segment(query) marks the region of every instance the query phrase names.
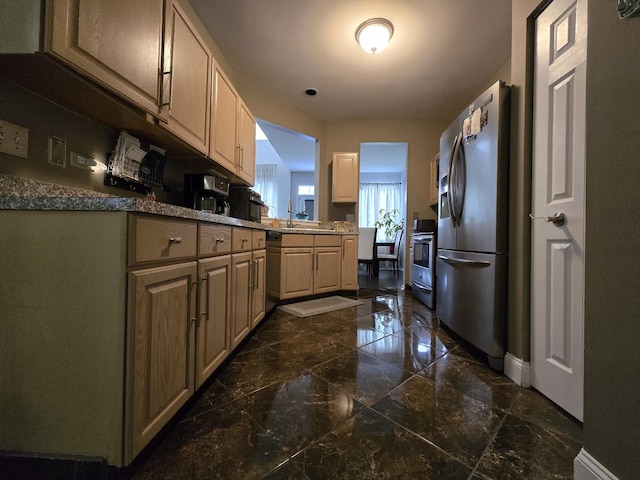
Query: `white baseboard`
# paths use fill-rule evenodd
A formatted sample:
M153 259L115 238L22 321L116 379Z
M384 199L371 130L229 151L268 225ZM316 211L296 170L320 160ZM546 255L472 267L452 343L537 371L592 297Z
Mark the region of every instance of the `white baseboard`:
M610 472L604 467L593 457L582 448L574 460L574 480L618 480L617 477Z
M505 354L504 369L504 373L516 383L528 389L531 385L531 374L530 363L522 360L509 353Z

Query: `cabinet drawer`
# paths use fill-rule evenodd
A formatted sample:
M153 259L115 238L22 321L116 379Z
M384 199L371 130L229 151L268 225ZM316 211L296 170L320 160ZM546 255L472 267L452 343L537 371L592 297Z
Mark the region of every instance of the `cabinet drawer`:
M197 223L138 216L130 216L130 234L129 265L155 261L182 259L196 256L197 230Z
M232 252L248 251L252 249L252 230L245 228L240 228L232 227Z
M252 230L252 249L262 249L266 248L266 231L258 230Z
M232 228L228 226L209 224L199 224L198 245L198 256L207 256L226 253L230 253L232 246Z
M280 247L313 247L313 241L314 235L310 234L282 234Z
M342 240L342 235L326 235L314 235L314 246L318 247L322 247L327 246L332 247L341 246Z

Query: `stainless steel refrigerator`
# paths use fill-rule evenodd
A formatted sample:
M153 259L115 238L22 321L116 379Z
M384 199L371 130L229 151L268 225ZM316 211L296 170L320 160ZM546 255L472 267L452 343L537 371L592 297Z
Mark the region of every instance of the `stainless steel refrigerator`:
M465 109L443 134L440 141L438 227L436 270L437 282L436 295L437 315L444 324L487 355L490 366L498 370L503 369L506 328L508 233L509 92L509 88L502 82L497 82Z

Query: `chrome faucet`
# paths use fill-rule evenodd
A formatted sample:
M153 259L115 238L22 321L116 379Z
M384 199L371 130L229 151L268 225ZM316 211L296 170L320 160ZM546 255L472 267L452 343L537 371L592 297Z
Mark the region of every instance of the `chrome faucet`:
M287 223L287 227L289 228L293 228L293 212L292 201L293 200L289 199L288 204L288 208L289 218Z

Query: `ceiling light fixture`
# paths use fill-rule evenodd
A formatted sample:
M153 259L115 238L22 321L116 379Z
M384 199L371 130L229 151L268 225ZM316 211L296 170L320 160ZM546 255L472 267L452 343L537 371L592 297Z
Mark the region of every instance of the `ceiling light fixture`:
M372 54L378 53L384 50L393 35L394 31L393 25L389 20L382 18L372 18L361 23L356 30L355 35L357 41L365 52Z

